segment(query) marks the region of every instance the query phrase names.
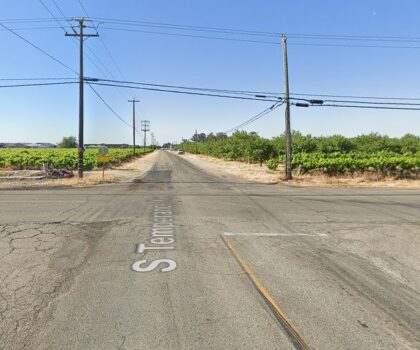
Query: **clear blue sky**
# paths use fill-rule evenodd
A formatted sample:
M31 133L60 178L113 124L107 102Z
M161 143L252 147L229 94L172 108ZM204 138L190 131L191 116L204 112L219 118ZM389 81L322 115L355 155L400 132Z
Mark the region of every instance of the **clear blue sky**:
M84 4L90 16L172 23L177 24L294 33L420 37L419 15L420 2L415 0L395 1L371 0L338 1L220 0L137 0L115 1L83 0ZM124 76L129 80L156 83L229 89L283 91L282 51L280 46L106 30L99 27L99 33L113 55ZM289 45L290 87L292 92L317 94L399 96L420 97L420 49L397 49L297 46ZM233 127L269 106L268 102L238 101L141 91L123 91L114 88L96 87L117 113L131 123L131 105L126 101L131 95L139 99L137 119L150 119L152 130L160 143L190 137L197 128L199 132L224 131ZM78 85L7 89L0 89L0 142L56 142L66 135L77 135L78 121ZM420 112L326 108L296 108L292 109L292 129L315 135L341 134L348 135L376 132L397 137L407 133L420 134ZM59 77L74 77L72 73L8 32L1 29L0 78ZM100 100L86 88L85 103L85 142L131 142L131 130L110 113ZM19 31L18 33L78 71L78 47L58 28ZM0 5L1 19L51 17L38 0L2 1ZM245 130L256 130L261 136L271 137L282 133L284 128L282 107L266 117L248 126ZM90 38L87 43L117 78L122 78L98 38ZM67 17L79 17L85 15L76 0L55 0ZM85 63L85 76L105 76L87 59ZM51 0L42 0L56 15L60 16ZM26 24L21 26L57 26L55 22L47 24ZM404 45L404 43L383 43L389 45ZM290 39L290 44L298 41Z

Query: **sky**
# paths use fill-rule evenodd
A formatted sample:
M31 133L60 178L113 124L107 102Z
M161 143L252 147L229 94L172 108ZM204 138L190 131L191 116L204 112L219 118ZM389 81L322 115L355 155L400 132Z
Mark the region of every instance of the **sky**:
M100 0L82 0L90 17L118 19L282 33L364 36L420 37L418 17L420 2L415 0L396 1L370 0L339 1L333 0L260 0L227 1L223 0L128 0L122 1ZM163 84L224 89L284 92L282 45L218 40L105 29L111 24L100 24L98 30L100 38L88 38L86 53L96 65L85 57L85 76ZM295 45L302 40L289 38L288 54L290 92L296 93L420 98L419 72L420 44L400 42L373 42L374 45L415 46L419 48L390 48ZM136 106L136 121L149 119L151 130L160 144L190 138L196 130L203 133L227 131L270 106L271 102L235 100L96 86L98 92L117 114L130 124L132 119L132 106L127 100L134 97L140 101ZM63 136L78 135L78 85L0 88L0 142L59 142ZM355 109L324 107L299 108L291 106L291 128L305 134L320 135L340 134L350 136L375 132L392 136L401 136L407 133L420 135L420 111ZM78 43L66 36L56 22L21 24L4 22L11 19L52 18L42 2L58 17L62 18L53 0L20 0L0 2L1 22L11 28L41 28L15 31L77 72L79 65ZM77 78L77 75L6 30L0 28L0 40L2 47L0 58L0 79L33 78ZM132 129L117 118L86 85L85 90L85 143L132 143ZM280 108L244 128L265 137L274 137L284 132L284 107ZM77 0L54 0L66 17L86 16ZM141 30L175 32L151 27L136 28ZM280 43L281 37L256 38ZM368 45L372 43L354 40L343 43ZM209 35L208 33L180 32L195 35ZM303 40L309 44L323 41ZM1 80L0 85L15 83Z

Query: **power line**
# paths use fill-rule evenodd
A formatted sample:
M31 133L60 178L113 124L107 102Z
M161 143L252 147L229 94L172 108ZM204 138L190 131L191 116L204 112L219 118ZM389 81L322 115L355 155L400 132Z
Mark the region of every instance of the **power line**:
M88 82L87 84L88 84L95 94L103 103L118 119L131 128L134 126L132 125L127 122L111 107L105 100L97 91L92 85L93 83ZM138 132L137 128L136 131Z
M120 75L123 79L126 79L124 75L121 70L116 61L111 53L111 52L105 43L105 41L100 36L100 40L104 47L107 53L111 59L111 60L117 69Z
M101 26L101 29L110 30L130 32L136 32L150 34L164 35L171 36L188 37L205 39L216 40L229 41L242 42L262 44L280 45L280 42L270 41L266 41L246 39L233 38L221 37L216 37L197 35L177 33L161 32L141 30L134 29L122 28L109 27Z
M110 30L130 32L136 32L140 33L161 35L172 36L185 37L205 39L227 41L241 42L262 44L277 45L281 45L281 42L271 41L256 40L250 39L245 39L225 37L208 36L188 34L182 33L174 33L158 31L141 30L137 29L121 28L102 26L101 28L106 30ZM396 49L420 49L420 46L403 46L381 45L363 45L341 44L312 43L299 42L291 42L290 45L299 46L308 46L331 47L336 47L359 48L373 48Z
M0 78L0 81L35 81L52 80L72 80L75 78L59 78L61 77L53 78L47 78L43 77L45 78Z
M117 69L120 75L123 79L126 79L120 68L116 62L116 61L111 53L111 52L105 43L105 41L101 38L103 37L99 37L100 40L107 53L114 65ZM90 18L90 17L86 9L83 4L80 0L78 0L78 2L80 6L86 15L86 16ZM115 79L114 75L109 71L110 72L112 77Z
M68 69L77 75L79 74L73 69L50 54L22 36L17 33L11 29L5 26L4 24L0 23L1 28L2 27L16 36L30 45L39 51L46 55L50 58L64 67Z
M314 105L310 107L339 107L348 108L375 109L394 110L403 110L416 111L420 111L420 108L400 107L395 107L375 106L357 105L353 105L347 104L349 105L333 104L324 104L320 105Z
M198 91L202 91L222 93L236 94L250 96L254 97L257 95L263 95L264 98L270 97L271 98L282 98L278 94L270 93L268 94L263 92L255 91L237 90L221 89L211 88L195 87L191 87L176 85L158 84L141 82L127 81L116 80L100 79L92 78L92 80L102 81L106 82L126 84L139 85L158 87L170 88L190 90Z
M322 94L318 94L298 93L291 93L292 96L310 96L323 97L344 98L365 99L372 99L393 100L411 100L415 101L416 100L420 101L420 98L402 97L390 97L370 96L364 96L344 95L340 95Z
M243 127L261 118L270 113L275 109L282 105L283 103L284 102L274 104L261 112L242 123L237 126L230 129L225 132L226 134Z
M4 85L0 85L0 88L7 88L26 87L41 86L60 85L75 84L79 82L75 81L72 81L74 82L58 82L42 83L38 83L20 84Z
M158 84L141 82L125 81L112 80L91 78L93 81L106 82L126 84L148 86L163 88L179 89L197 91L214 92L228 94L236 94L255 97L262 93L258 91L233 90L197 87L189 87L177 85ZM379 105L400 105L407 106L414 105L412 106L420 105L420 103L400 102L391 102L369 101L341 100L329 99L322 102L351 103ZM420 99L399 97L384 97L362 96L324 95L308 94L290 94L293 96L314 96L335 97L369 99L399 100L420 100ZM263 93L265 95L261 95L262 98L272 98L281 99L282 93ZM300 101L311 102L312 99L294 97L290 97L291 100Z
M91 84L104 86L115 87L121 87L126 88L152 91L172 93L182 94L203 96L225 98L245 100L268 101L274 102L278 102L279 97L276 99L268 98L265 96L258 97L234 96L228 94L214 93L209 93L189 91L185 91L172 89L167 89L155 87L135 86L124 84L102 83L98 80L100 82L92 81L91 80ZM386 102L365 101L341 100L327 100L324 102L345 103L367 104L376 105L370 108L380 107L377 105L402 106L416 106L420 104L414 103ZM291 97L290 100L310 102L312 101L309 99L299 98L295 98ZM155 86L160 86L157 84L152 84ZM387 108L390 109L399 109L397 108ZM380 109L386 109L384 107ZM409 110L411 108L406 108Z
M95 53L86 42L86 47L87 49L97 60L111 75L113 77L112 73L108 70L108 68ZM49 13L56 21L61 27L64 31L66 33L67 33L66 29L62 26L58 19L49 9L42 0L39 0L44 7L45 8L46 8ZM98 70L101 74L106 75L102 69L98 66L90 56L87 53L85 54L88 59ZM64 13L56 2L57 1L53 0L53 3L62 16L66 19L66 17ZM73 37L73 41L77 46L77 39Z
M107 67L87 44L86 46L90 53L92 53L95 58L102 64L111 76L111 77L115 78L114 76ZM115 111L110 107L108 103L106 103L104 99L99 95L95 89L95 93L100 99L113 113L113 114L117 115ZM60 13L65 19L66 17L64 13L56 2L55 0L52 0L55 6ZM89 56L90 55L86 55L89 60L92 64L93 63L96 68L105 75L103 71ZM79 1L80 6L87 16L88 18L89 16L86 10L81 2ZM123 119L118 116L118 118L122 120ZM98 38L102 41L101 37ZM90 87L93 89L92 85ZM123 122L127 124L124 120Z
M70 70L77 75L80 75L74 70L68 66L51 55L47 52L12 30L4 25L5 24L0 23L0 26L4 28L18 37L24 41L56 62ZM6 85L0 86L0 87L4 88L34 86L60 85L78 83L78 82L52 82L50 83L42 83L24 84ZM107 108L111 110L114 115L118 117L121 121L131 127L131 125L121 118L112 108L102 97L89 83L89 85L91 88L98 97L107 107Z
M407 42L420 42L420 37L406 36L390 36L368 35L327 34L307 33L293 33L270 31L265 31L249 30L228 28L204 26L196 26L190 25L159 22L143 21L110 18L96 17L89 17L86 9L80 1L79 2L83 10L87 15L89 19L104 23L123 25L162 28L189 31L209 32L253 36L278 37L285 33L289 38L321 40L343 40L372 41ZM53 20L50 18L23 18L19 19L4 19L0 21L4 23L32 23L49 22ZM60 11L62 16L61 20L65 20L66 16ZM56 1L52 0L55 6L58 8Z
M78 0L78 2L80 6L88 18L90 18L90 17L85 8L83 4L80 0Z
M410 37L388 36L378 36L356 35L346 35L324 34L307 34L291 33L287 33L288 37L297 38L321 40L338 40L361 41L377 41L400 42L420 42L420 37Z
M16 31L35 30L52 29L58 29L61 27L55 26L45 26L41 27L31 27L13 28L8 28ZM0 29L0 31L6 31L6 29Z
M351 103L362 104L381 105L392 105L399 106L397 105L406 106L420 106L420 103L400 102L384 102L368 101L364 101L346 100L325 100L322 102L327 103Z
M160 22L138 21L124 20L104 18L95 18L95 19L104 23L114 24L119 25L125 25L145 27L149 27L180 30L191 31L206 32L243 35L258 36L278 37L282 33L267 32L247 30L232 29L226 28L207 27L201 26L182 25L165 23Z
M246 100L261 101L278 102L278 100L263 98L252 97L236 96L217 94L202 93L198 92L185 91L165 89L137 86L117 84L105 83L96 82L92 81L90 84L103 86L116 87L122 87L131 89L135 89L153 91L181 94L193 95L213 97L227 98L231 99Z
M203 26L197 26L178 24L159 22L141 21L106 18L91 18L105 23L121 25L162 28L189 31L210 32L214 32L228 34L255 36L278 37L285 33L289 37L297 38L331 40L347 40L370 41L395 41L418 42L420 41L420 37L394 36L341 35L331 34L295 33L275 32L250 30Z
M56 8L60 13L63 17L62 19L65 20L67 20L67 18L61 9L58 5L55 0L52 0L53 3Z
M420 49L420 46L402 46L380 45L363 45L341 44L335 44L315 43L293 42L288 44L290 45L299 46L309 46L330 47L336 47L357 48L378 48L397 49Z
M59 20L58 20L49 8L42 0L38 0L41 4L53 18L57 23L63 30L65 33L66 31L66 30Z
M334 99L326 100L311 99L303 98L295 98L291 97L288 99L296 101L302 101L306 102L310 104L315 104L336 103L352 103L361 104L382 105L393 105L399 106L397 105L406 106L420 106L420 103L402 102L390 102L372 101L368 101L346 100L332 100Z
M26 19L0 19L0 22L5 23L11 24L30 23L37 23L50 22L55 20L51 18L28 18Z

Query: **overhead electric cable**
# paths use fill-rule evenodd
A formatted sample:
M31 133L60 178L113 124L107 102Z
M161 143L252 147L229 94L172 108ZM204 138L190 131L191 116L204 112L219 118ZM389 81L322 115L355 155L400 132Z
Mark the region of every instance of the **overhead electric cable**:
M419 100L420 102L420 98L404 97L393 97L367 96L363 96L357 95L359 96L351 95L339 95L323 94L319 94L299 93L290 93L291 96L311 96L322 97L343 98L364 99L372 99L393 100L414 100L412 101Z
M78 76L80 74L73 69L51 55L47 52L12 30L4 25L5 24L0 23L0 26L4 28L12 33L33 47L58 63L63 66L70 70ZM31 86L37 86L56 85L60 85L78 83L80 82L56 82L54 83L44 83L22 84L17 84L13 85L1 86L3 88ZM132 127L132 126L122 119L102 97L90 84L89 85L98 97L113 113L115 115L122 121L129 126Z
M280 41L269 41L246 39L235 38L229 37L209 36L197 35L181 33L174 33L158 31L139 30L137 29L121 28L102 26L101 28L106 30L110 30L142 33L149 34L172 36L185 37L205 39L227 41L242 42L262 44L281 45ZM309 46L332 47L337 47L360 48L373 48L396 49L420 49L420 46L403 46L381 45L363 45L341 44L316 43L294 42L289 42L289 45L302 46Z
M381 105L390 105L399 106L397 105L406 106L420 106L420 103L402 102L390 102L370 101L364 101L346 100L325 100L322 102L327 103L349 103L362 104Z
M104 23L133 26L150 27L172 29L189 31L212 32L228 34L233 34L254 36L278 37L285 33L288 37L295 38L338 40L348 40L371 41L393 41L420 42L420 37L394 36L343 35L335 34L292 33L249 30L226 28L217 27L199 26L188 25L158 22L131 20L107 18L97 17L99 18L91 18Z
M76 81L72 82L58 82L42 83L38 83L20 84L2 85L0 85L0 88L7 88L24 87L43 86L57 85L61 85L74 84L79 83Z
M52 80L74 80L74 78L62 78L59 77L55 78L0 78L0 81L35 81Z
M95 78L91 78L95 81L100 81L125 84L140 85L158 87L173 88L177 89L196 90L200 91L217 92L222 93L241 94L255 97L255 95L264 95L264 97L277 98L281 98L279 95L269 94L262 92L255 91L237 90L222 89L210 88L195 87L191 87L176 85L159 84L140 82L128 81L114 80Z
M339 107L348 108L375 109L394 110L405 110L416 111L420 111L420 108L400 107L394 107L376 106L356 105L352 105L346 104L348 105L334 104L323 104L321 105L311 105L311 107Z
M233 38L221 37L214 37L197 35L177 33L160 32L132 29L124 28L120 28L101 26L101 29L110 30L121 31L132 32L136 32L148 34L153 34L171 36L188 37L205 39L216 40L229 41L244 42L262 44L280 45L280 42L270 41L265 41L246 39Z
M95 53L86 42L85 46L89 52L89 53L93 55L100 64L110 73L112 77L114 77L107 67ZM63 27L58 19L52 12L45 4L42 0L39 0L39 1L49 13L56 21L61 27L65 33L67 33L66 29ZM96 67L101 74L106 75L102 69L96 63L90 56L87 52L85 55L90 62ZM67 18L57 3L53 0L53 2L56 8L65 19ZM71 41L77 45L77 39L74 37L72 37L73 41Z
M108 55L116 68L120 75L123 79L126 79L120 68L117 63L108 47L102 37L100 35L99 39ZM80 0L78 0L78 2L83 11L86 15L89 19L90 17L86 9L83 4ZM115 80L115 76L108 70L111 74L111 75Z
M336 47L357 48L376 48L397 49L420 49L420 46L402 46L380 45L364 45L342 44L337 44L315 43L293 42L289 42L289 45L298 46L309 46L330 47Z
M53 60L66 68L70 70L74 73L78 75L78 73L73 69L50 54L22 36L17 33L4 25L5 24L0 23L0 26L4 28L16 36L30 45L39 51L46 55Z
M180 24L133 20L113 18L93 17L89 16L83 4L79 1L83 10L86 14L88 19L103 23L134 26L163 28L190 31L211 32L252 36L278 37L285 33L289 38L319 40L347 40L370 41L408 42L420 42L420 37L408 36L390 36L368 35L329 34L305 33L293 33L269 31L263 31L239 29L204 26L199 26ZM49 22L54 19L49 18L22 18L18 19L4 19L0 21L4 23L30 23ZM60 12L62 16L61 20L65 20L66 17L57 4L55 0L51 0Z
M274 104L271 106L265 109L261 112L235 127L225 131L226 134L236 130L245 126L263 117L271 112L283 104L283 102Z
M103 103L118 119L131 128L134 126L132 125L127 122L111 107L105 100L97 91L92 85L92 83L88 83L90 82L87 83L92 90L95 94ZM138 133L137 129L136 130Z
M15 28L17 27L9 28L10 29L16 31L26 31L31 30L29 31L36 30L53 29L60 29L60 27L56 26L44 26L42 27L23 27ZM0 31L6 31L6 29L0 29Z
M194 95L203 96L216 97L233 99L246 100L263 101L278 102L278 100L271 99L265 98L250 97L240 96L236 96L217 94L202 93L198 92L185 91L165 89L153 88L149 87L137 86L117 84L105 83L91 81L90 84L103 86L116 87L122 87L131 89L135 89L153 91L157 91L171 93L181 94Z
M0 22L10 24L33 23L42 23L51 22L55 20L51 18L28 18L26 19L0 19Z
M53 18L63 30L65 33L66 31L66 30L59 20L56 17L49 8L43 1L44 0L38 0L41 4Z

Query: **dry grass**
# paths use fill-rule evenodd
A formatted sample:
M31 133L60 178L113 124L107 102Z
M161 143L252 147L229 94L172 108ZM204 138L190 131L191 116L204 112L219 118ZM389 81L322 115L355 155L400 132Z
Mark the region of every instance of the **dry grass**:
M378 179L376 176L371 176L371 174L361 174L354 176L342 175L344 176L330 176L323 174L317 174L315 175L302 175L296 176L290 181L281 181L282 183L286 183L292 186L301 187L313 186L324 187L353 187L390 188L420 188L420 179L397 179L390 177L386 177Z

